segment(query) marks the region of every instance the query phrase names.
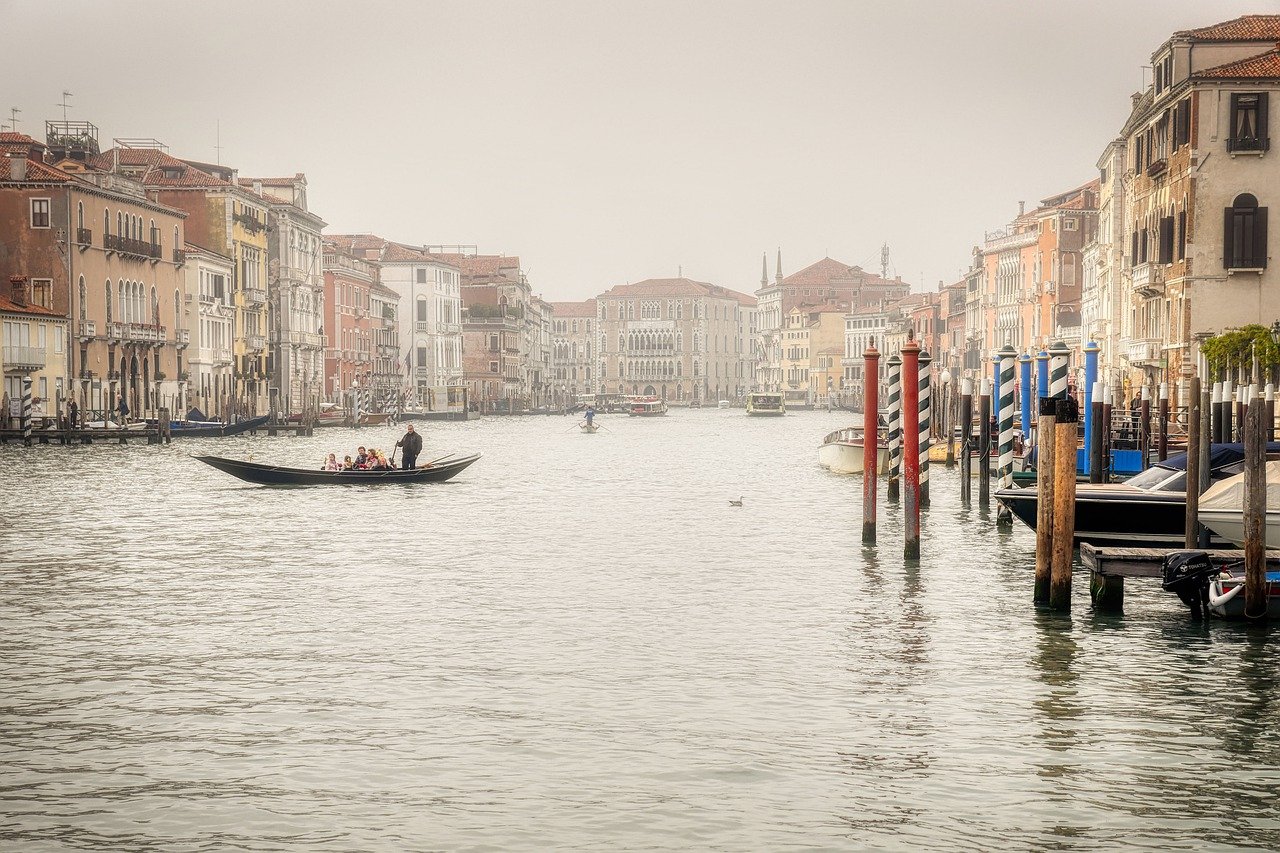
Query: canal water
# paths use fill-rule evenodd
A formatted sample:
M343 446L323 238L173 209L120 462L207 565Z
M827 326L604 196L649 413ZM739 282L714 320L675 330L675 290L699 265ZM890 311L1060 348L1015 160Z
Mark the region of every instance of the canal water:
M568 417L526 417L425 425L425 460L452 450L483 450L485 458L447 485L267 490L238 482L189 458L200 451L310 467L361 442L390 450L398 429L319 431L315 437L175 441L171 446L0 447L0 838L5 849L384 851L602 849L1276 849L1280 844L1280 655L1275 638L1222 624L1191 625L1181 605L1152 583L1131 582L1124 617L1093 616L1081 576L1072 617L1038 614L1031 604L1033 538L1024 527L997 533L990 511L959 508L957 475L935 468L920 565L903 565L899 511L884 504L878 549L861 547L861 478L833 475L816 465L817 443L851 416L817 412L754 420L735 410L700 409L653 420L602 416L598 435L581 435Z

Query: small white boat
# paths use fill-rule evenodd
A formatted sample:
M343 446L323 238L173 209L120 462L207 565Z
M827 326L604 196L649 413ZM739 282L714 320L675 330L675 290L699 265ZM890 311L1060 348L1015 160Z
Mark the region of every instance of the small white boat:
M753 392L747 395L746 406L747 415L762 416L781 416L786 414L786 408L784 399L781 393Z
M628 415L636 417L647 417L662 416L667 414L668 409L664 401L655 396L634 396L628 398Z
M730 407L730 401L726 400L718 400L718 408L725 409Z
M581 432L587 434L594 434L599 430L599 426L593 423L585 423L580 424Z
M1245 597L1243 593L1245 585L1244 570L1241 566L1234 575L1231 570L1224 570L1211 581L1208 608L1209 612L1218 617L1228 619L1240 619L1245 617ZM1267 615L1272 619L1280 617L1280 572L1267 572L1266 576L1268 596L1267 601Z
M1245 541L1243 515L1245 488L1245 474L1241 473L1215 483L1201 495L1198 506L1199 520L1214 533L1238 546L1243 547ZM1280 461L1268 461L1265 470L1267 499L1264 526L1265 544L1270 547L1280 547Z
M835 473L864 473L864 433L861 427L849 427L827 434L818 452L818 462ZM877 467L878 473L888 473L890 458L887 439L882 438L878 442Z

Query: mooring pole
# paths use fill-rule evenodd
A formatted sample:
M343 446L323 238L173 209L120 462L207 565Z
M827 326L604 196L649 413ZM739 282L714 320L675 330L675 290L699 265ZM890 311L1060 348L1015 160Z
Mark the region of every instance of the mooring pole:
M908 332L908 340L901 350L902 368L903 455L902 477L905 492L904 505L904 558L917 561L920 556L920 456L918 452L919 420L920 413L919 400L920 376L919 364L920 346L915 340L913 330Z
M1208 488L1210 483L1210 467L1209 463L1212 445L1210 392L1202 388L1201 395L1201 441L1199 451L1199 493L1203 494ZM1197 547L1202 549L1208 547L1209 535L1208 529L1204 525L1197 523Z
M1035 356L1037 375L1037 390L1036 394L1037 400L1043 397L1050 396L1050 381L1049 377L1050 371L1049 366L1050 356L1047 350L1042 350Z
M1165 382L1159 385L1158 418L1160 431L1158 445L1158 461L1165 461L1168 456L1168 437L1170 418L1169 384Z
M961 480L960 489L962 502L967 505L971 501L972 485L971 479L972 473L972 453L971 436L973 413L973 380L967 376L962 379L962 392L960 400L961 412L958 420L961 431L960 446L960 468Z
M864 371L863 476L863 523L862 540L864 544L876 544L877 505L877 485L879 457L878 436L878 395L880 354L872 342L864 352Z
M991 398L990 380L983 376L979 404L979 427L978 458L979 500L984 505L989 504L990 482L991 425L990 420Z
M1037 447L1037 510L1035 578L1033 600L1036 605L1048 605L1050 598L1050 590L1055 508L1055 451L1056 399L1046 395L1039 398L1037 434L1040 438Z
M899 485L901 473L902 425L901 374L902 359L899 354L895 353L887 359L888 413L888 439L890 458L890 466L887 482L886 499L895 504L899 499Z
M1194 375L1190 380L1187 417L1188 439L1186 461L1186 505L1184 547L1188 549L1196 549L1198 540L1198 511L1200 472L1200 446L1202 441L1201 426L1201 379Z
M1221 399L1221 383L1217 382L1211 382L1211 443L1223 443L1222 434Z
M1235 399L1235 425L1238 435L1237 440L1243 442L1245 426L1244 422L1245 418L1245 413L1248 402L1248 386L1241 384L1236 386Z
M1113 412L1113 390L1110 384L1102 382L1102 400L1103 404L1101 426L1103 445L1103 478L1101 482L1108 482L1110 478L1111 463L1113 442L1112 424Z
M1050 573L1050 608L1057 610L1070 610L1074 537L1076 481L1076 450L1078 439L1078 411L1075 401L1069 398L1055 398L1056 411L1054 461L1054 508L1052 558Z
M1093 447L1092 439L1093 431L1099 426L1093 419L1093 395L1098 372L1098 362L1100 347L1097 342L1091 339L1083 346L1085 374L1082 392L1083 406L1085 461L1085 473L1092 475L1092 457L1088 449Z
M1139 421L1139 436L1140 466L1141 470L1146 470L1148 466L1148 454L1150 438L1150 417L1151 399L1150 386L1144 384L1141 389L1141 397Z
M1005 489L1012 488L1013 448L1013 429L1015 409L1015 363L1017 355L1016 350L1010 344L1006 344L999 352L1000 374L1000 385L999 390L1000 406L998 460L999 488ZM997 526L1012 526L1012 512L1002 504L997 507Z
M1266 434L1268 443L1275 442L1275 389L1273 383L1267 383L1264 391L1264 395L1265 413L1264 411Z
M22 432L24 446L31 447L33 443L31 438L32 430L32 380L29 376L22 376L21 387L20 425Z
M1247 412L1243 438L1245 447L1245 491L1243 527L1245 558L1245 618L1251 620L1266 619L1268 607L1268 586L1266 578L1266 544L1265 527L1267 503L1265 436L1261 405L1250 405Z
M930 428L931 416L931 357L927 350L922 349L918 356L919 416L917 440L917 447L919 455L920 507L925 509L930 505L929 484L929 450L931 442Z
M1024 449L1031 447L1034 424L1032 415L1035 404L1034 390L1032 386L1032 358L1028 353L1023 353L1018 356L1019 377L1020 419Z
M1105 394L1102 383L1095 380L1090 398L1092 430L1087 439L1089 464L1088 469L1090 484L1100 484L1105 481L1104 442L1103 436L1105 420L1103 409Z
M1049 346L1050 364L1049 395L1054 397L1065 398L1068 393L1068 373L1070 352L1066 345L1060 340L1056 340Z

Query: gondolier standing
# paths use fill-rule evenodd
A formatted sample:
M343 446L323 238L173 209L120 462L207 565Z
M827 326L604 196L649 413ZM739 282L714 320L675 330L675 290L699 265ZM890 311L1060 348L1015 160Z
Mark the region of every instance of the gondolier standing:
M406 433L395 446L403 448L402 462L404 470L413 469L416 465L416 459L422 449L422 438L415 430L413 423L408 423L406 429Z

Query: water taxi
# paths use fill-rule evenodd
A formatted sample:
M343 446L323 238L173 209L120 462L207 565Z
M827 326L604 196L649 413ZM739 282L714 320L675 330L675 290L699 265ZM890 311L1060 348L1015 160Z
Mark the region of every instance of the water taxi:
M746 409L747 415L768 416L780 416L786 414L786 406L782 393L753 392L747 395Z
M828 433L818 451L818 462L834 473L847 473L856 474L864 472L864 430L860 427L849 427ZM877 469L879 473L887 473L889 469L890 459L887 437L883 429L877 441Z
M645 417L661 416L667 414L668 408L663 400L655 396L633 396L627 398L628 406L627 411L630 416Z

